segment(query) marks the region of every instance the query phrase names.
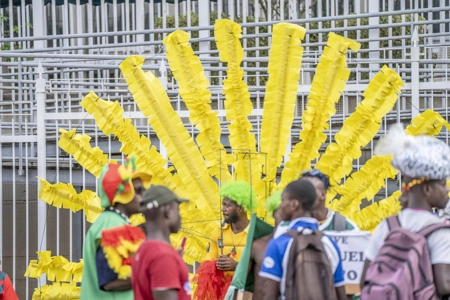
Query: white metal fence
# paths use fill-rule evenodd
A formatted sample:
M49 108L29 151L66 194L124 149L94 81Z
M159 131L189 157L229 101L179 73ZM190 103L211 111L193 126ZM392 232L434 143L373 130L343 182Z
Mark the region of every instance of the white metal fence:
M37 175L51 182L71 182L77 190L86 189L96 190L96 179L83 169L69 156L57 147L60 128L68 129L77 128L77 132L91 135L92 146L99 146L112 158L121 158L120 144L111 137L104 137L78 102L92 89L104 99L118 100L139 131L149 136L155 145L160 145L154 133L133 102L118 68L120 61L131 54L141 54L147 59L143 68L157 72L165 55L160 39L173 28L181 26L192 34L192 45L200 56L211 83L213 107L219 111L223 127L223 145L228 146L226 122L224 118L222 84L226 68L219 62L218 53L213 42L211 20L223 13L239 19L244 29L243 42L246 57L243 64L254 104L254 112L251 121L257 134L261 123L271 26L284 18L307 27L302 71L291 143L296 143L314 71L330 30L355 39L364 44L360 52L347 55L352 75L330 124L329 143L342 125L343 120L354 111L370 78L386 64L400 73L406 85L395 108L385 117L379 134L385 134L386 125L398 121L409 122L413 116L427 108L433 108L448 121L450 80L448 72L449 22L450 0L426 1L392 1L312 0L300 1L291 9L292 1L256 1L253 5L249 0L185 1L172 3L140 0L132 1L53 0L1 1L0 15L7 16L0 30L1 57L0 90L0 181L0 217L0 250L2 266L11 276L21 299L29 299L37 282L23 277L28 261L36 257L36 251L49 250L76 262L80 258L84 232L88 226L82 213L73 214L65 210L54 209L37 200ZM168 92L174 106L193 135L197 132L188 121L186 107L179 98L177 83L169 76ZM372 142L363 151L363 156L354 162L354 168L358 170L373 153ZM397 182L389 182L388 187L379 193L380 199L399 187ZM438 137L448 142L449 132L443 131ZM41 80L38 70L39 61L43 67ZM8 30L15 27L17 32L8 36ZM414 28L418 29L418 36L412 37ZM194 13L183 16L188 10Z

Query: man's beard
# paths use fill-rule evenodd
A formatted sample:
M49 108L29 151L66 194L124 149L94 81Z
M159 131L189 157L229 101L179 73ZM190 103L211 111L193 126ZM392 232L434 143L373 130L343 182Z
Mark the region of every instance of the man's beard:
M239 220L239 216L236 212L234 213L227 218L224 219L224 222L228 224L232 224L237 222Z

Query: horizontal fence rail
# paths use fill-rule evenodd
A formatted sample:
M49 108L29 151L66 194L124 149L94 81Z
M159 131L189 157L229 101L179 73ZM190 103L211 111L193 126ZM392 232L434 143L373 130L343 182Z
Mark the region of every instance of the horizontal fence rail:
M195 53L199 56L211 85L212 108L218 111L222 129L222 144L230 151L222 85L226 75L226 66L220 62L213 34L213 25L216 19L230 18L241 24L243 31L242 45L246 54L242 64L253 104L253 113L249 118L258 142L263 109L272 26L284 20L304 26L307 30L303 45L304 49L290 148L297 143L312 80L330 31L354 39L362 44L360 51L347 53L347 63L352 75L336 107L337 112L330 120L327 140L319 150L323 153L346 119L363 99L363 93L372 77L385 65L397 71L406 83L396 105L383 119L381 128L374 140L362 149L362 156L353 162L353 169L358 171L372 155L375 141L385 134L390 124L398 122L409 123L416 114L427 109L436 110L448 121L449 110L450 0L379 0L262 0L172 1L140 0L132 1L101 1L101 5L95 6L92 1L82 5L79 1L65 1L65 5L57 5L55 0L44 6L44 0L22 1L23 5L12 7L12 1L1 1L0 16L0 178L1 182L0 223L0 256L2 267L11 277L21 299L30 299L34 288L45 282L25 278L23 274L30 259L36 259L36 251L51 250L53 255L63 255L71 261L78 261L81 257L84 234L89 226L82 212L75 213L50 207L38 199L37 176L45 177L50 183L71 182L78 192L84 189L97 191L97 180L57 145L61 129L74 129L91 137L91 145L100 147L110 158L122 159L121 144L112 136L104 136L91 117L80 107L80 102L91 89L104 99L118 101L139 132L146 135L164 156L165 151L147 120L137 108L119 69L120 62L131 54L145 57L144 68L167 81L167 92L173 105L193 138L199 133L189 121L189 112L179 95L178 83L165 68L160 73L162 62L167 63L162 39L177 28L191 33L191 43ZM371 202L383 199L399 188L399 181L387 180L386 185ZM437 137L449 143L449 132L444 129ZM418 60L412 55L416 50L419 54Z

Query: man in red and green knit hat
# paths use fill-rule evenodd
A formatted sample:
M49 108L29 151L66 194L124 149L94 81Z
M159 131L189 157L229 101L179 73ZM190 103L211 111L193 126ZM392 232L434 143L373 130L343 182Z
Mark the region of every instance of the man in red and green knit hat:
M140 202L144 191L149 187L151 178L149 174L141 172L136 172L134 159L130 158L123 165L111 163L104 166L99 178L99 196L101 200L101 204L105 209L90 227L86 235L83 247L83 257L84 261L83 276L81 286L81 300L102 299L117 299L130 300L134 299L131 282L131 278L125 279L119 279L118 276L109 265L107 259L101 246L102 230L108 229L128 224L130 223L129 218L132 214L140 213Z

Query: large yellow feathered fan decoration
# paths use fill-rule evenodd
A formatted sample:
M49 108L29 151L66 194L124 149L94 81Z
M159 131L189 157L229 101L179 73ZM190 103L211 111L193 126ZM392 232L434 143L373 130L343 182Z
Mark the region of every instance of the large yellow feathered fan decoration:
M107 135L113 134L122 144L121 152L135 156L138 169L153 174L153 182L167 186L183 197L188 197L193 201L181 205L182 225L180 233L172 236L173 246L178 247L184 235L188 236L184 258L187 263L203 260L209 235L219 219L219 184L233 180L246 180L255 190L260 204L274 191L282 188L291 181L297 179L304 169L310 169L313 160L318 159L316 166L331 178L332 188L327 196L329 207L344 214L364 230L373 230L382 219L395 213L400 209L398 191L386 199L362 209L359 205L363 199L373 199L388 178L394 178L398 172L389 164L389 157L373 156L359 171L353 172L352 162L362 156L361 148L367 145L379 131L382 119L395 105L403 83L398 74L386 66L374 76L364 94L364 99L347 119L322 156L318 151L327 138L325 132L350 75L350 70L346 68L346 54L348 50L358 51L360 45L352 40L329 32L328 42L318 64L302 120L299 143L295 145L281 172L281 179L277 182L278 168L282 166L293 123L303 50L300 45L307 32L302 26L286 23L274 24L268 69L269 76L265 95L261 130L257 135L248 117L252 112L252 100L241 68L244 52L240 41L242 30L240 25L229 20L218 20L213 28L221 61L227 65L227 78L223 81L224 103L229 132L229 140L233 155L225 150L221 140L221 125L216 112L211 109L211 92L199 58L195 55L189 43L189 34L179 29L164 38L169 65L178 84L180 94L190 113L190 121L200 131L193 139L175 110L161 82L150 72L143 72L144 57L132 56L124 60L120 66L134 100L165 148L173 167L165 169L166 161L145 135L140 134L129 119L123 118L123 110L118 103L101 99L92 91L80 103L94 118L98 127ZM74 210L84 209L91 222L101 210L94 194L84 191L78 195L70 185L60 183L52 185L43 181L40 199L49 204ZM100 149L90 147L88 136L77 134L73 131L61 131L59 146L74 157L83 167L96 176L108 158ZM440 115L432 111L426 111L414 119L406 130L412 134L438 134L442 126L450 127ZM260 217L266 217L265 205L260 205L257 212ZM143 216L132 216L136 222L143 222Z

